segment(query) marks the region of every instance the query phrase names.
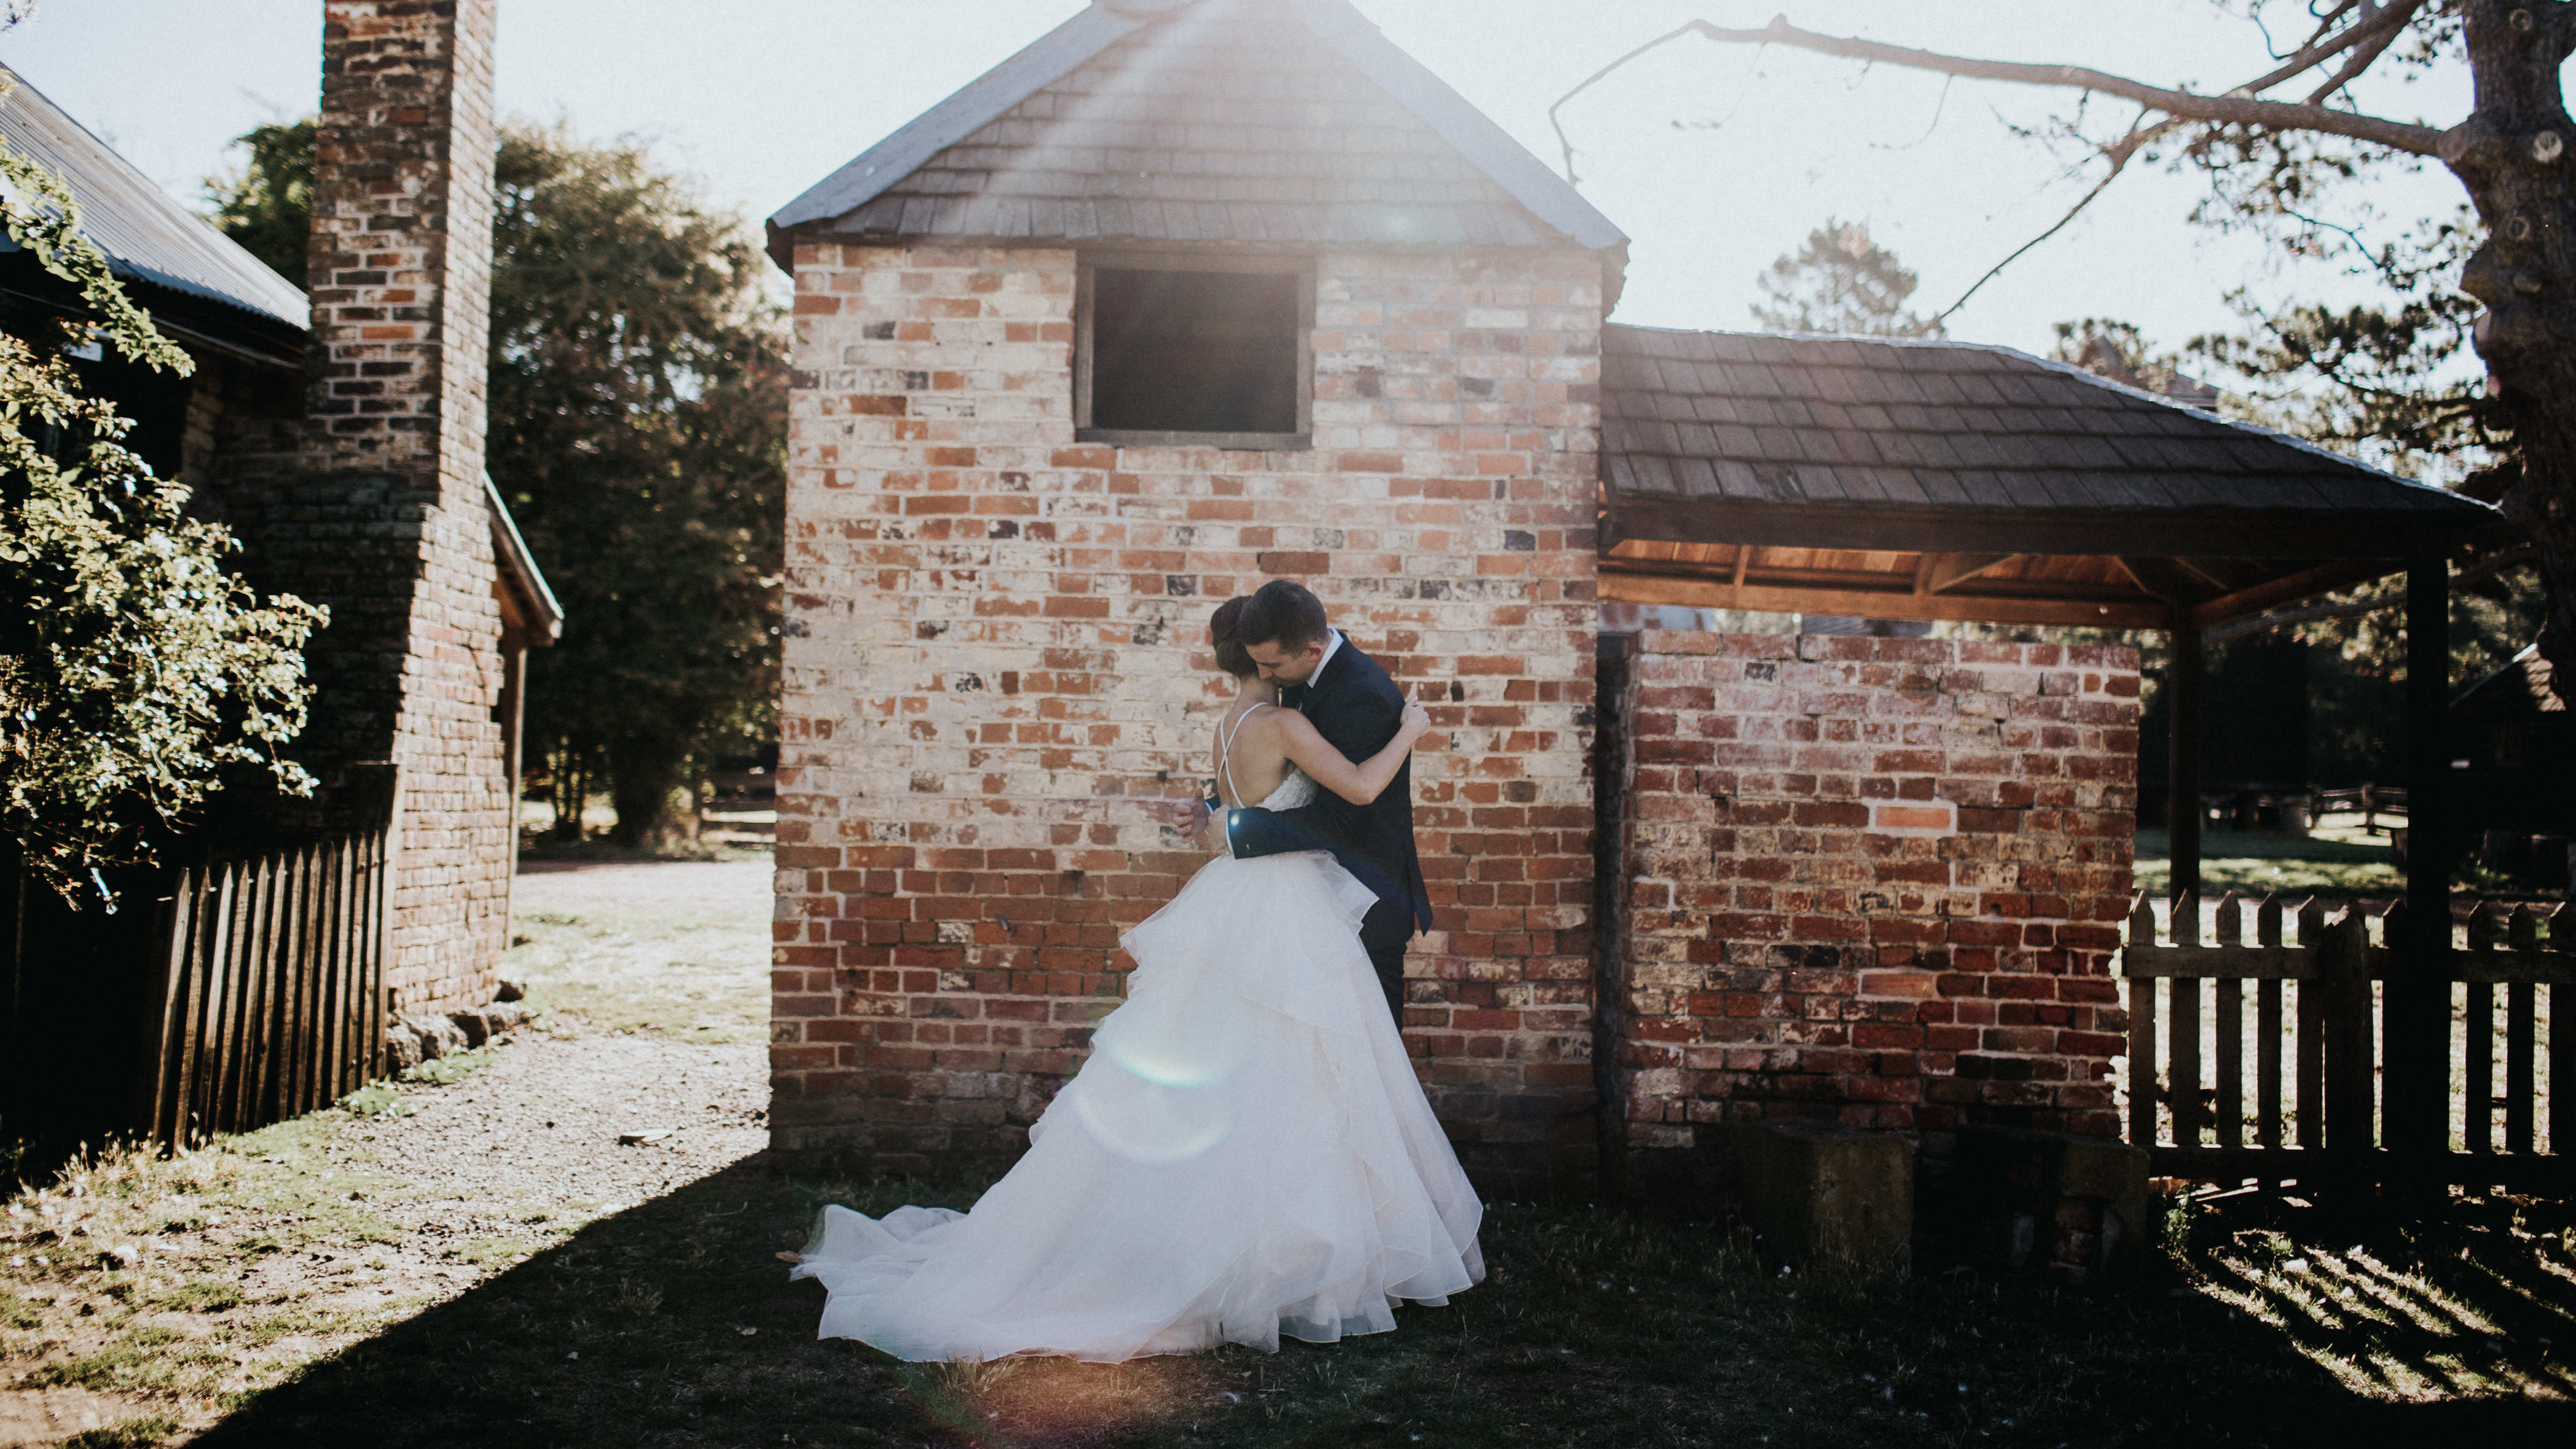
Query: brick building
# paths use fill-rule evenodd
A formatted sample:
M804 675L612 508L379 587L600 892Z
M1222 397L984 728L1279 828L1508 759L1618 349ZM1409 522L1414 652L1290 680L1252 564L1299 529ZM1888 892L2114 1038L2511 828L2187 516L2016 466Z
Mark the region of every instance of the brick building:
M128 441L157 471L191 485L193 509L227 524L245 546L235 565L261 593L292 593L330 607L331 621L306 651L316 694L308 730L289 748L324 784L314 801L225 798L194 848L237 853L344 827L381 808L388 764L400 783L389 1008L435 1012L490 1000L505 940L515 838L518 717L526 649L551 642L561 617L482 466L493 191L492 0L325 0L310 296L177 203L23 80L0 106L0 136L69 181L90 234L133 295L196 363L187 379L126 365L112 356L74 361L89 389L118 401L138 425ZM51 317L79 314L78 295L22 252L1 256L0 325L52 344Z
M1415 761L1417 829L1441 929L1415 943L1402 1027L1470 1172L1500 1193L1696 1181L1742 1119L1814 1114L1934 1136L1984 1120L2108 1134L2119 1017L2107 974L2130 884L2138 656L2125 646L1604 630L1604 603L1808 614L2179 630L2387 570L2390 542L2451 500L2312 449L2003 349L1656 332L1613 325L1625 239L1556 177L1339 0L1102 0L836 172L771 220L772 253L796 284L773 1044L773 1144L792 1157L849 1156L896 1168L1009 1158L1121 988L1117 934L1167 899L1200 858L1157 815L1209 774L1208 726L1225 697L1203 643L1206 612L1271 577L1298 577L1402 684L1438 683L1447 746Z

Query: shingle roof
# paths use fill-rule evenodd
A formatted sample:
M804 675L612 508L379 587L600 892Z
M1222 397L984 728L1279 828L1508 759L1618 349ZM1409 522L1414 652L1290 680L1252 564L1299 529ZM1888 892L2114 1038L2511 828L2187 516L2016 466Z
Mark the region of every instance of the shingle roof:
M858 157L770 218L772 234L808 224L842 236L1424 246L1621 246L1626 238L1557 176L1340 0L1132 0L1094 5Z
M0 137L10 148L62 176L79 202L84 233L108 255L117 274L224 304L302 330L310 330L305 294L218 230L171 199L160 187L58 108L14 71L0 68L15 88L0 103Z
M1661 330L1611 324L1603 329L1603 474L1612 505L1682 506L1732 519L1734 540L1910 548L1907 520L1936 518L1986 531L1980 545L2013 552L2393 556L2424 548L2427 537L2492 530L2495 510L2454 493L2408 481L2284 435L2214 417L2071 367L2000 347L1947 342Z

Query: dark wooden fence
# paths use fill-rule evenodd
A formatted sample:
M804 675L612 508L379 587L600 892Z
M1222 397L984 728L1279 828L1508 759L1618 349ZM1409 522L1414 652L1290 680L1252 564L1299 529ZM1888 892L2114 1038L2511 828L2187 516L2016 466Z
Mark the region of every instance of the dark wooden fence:
M194 1144L214 1133L247 1130L327 1105L382 1074L390 866L386 827L182 870L156 928L135 1110L137 1130L165 1150Z
M2550 912L2482 906L2468 920L2467 945L2426 963L2387 945L2405 939L2402 902L2379 917L2379 941L2357 905L2332 916L2315 900L2288 910L2274 897L2253 904L2228 894L2217 906L2213 940L2203 942L2199 901L2188 893L2173 903L2169 939L2161 940L2153 909L2142 895L2132 911L2122 965L2129 996L2128 1135L2166 1175L2222 1179L2417 1175L2428 1181L2566 1187L2576 1181L2576 1039L2563 1029L2576 1003L2576 904ZM2401 1153L2385 1150L2380 1086L2387 1072L2384 985L2395 971L2426 972L2449 984L2449 1149Z
M382 1074L389 901L402 788L399 767L383 761L349 764L327 800L299 810L297 827L279 826L275 801L220 802L196 835L163 844L164 863L106 870L114 902L66 902L0 847L0 1147L22 1180L116 1141L141 1139L167 1150L316 1109Z

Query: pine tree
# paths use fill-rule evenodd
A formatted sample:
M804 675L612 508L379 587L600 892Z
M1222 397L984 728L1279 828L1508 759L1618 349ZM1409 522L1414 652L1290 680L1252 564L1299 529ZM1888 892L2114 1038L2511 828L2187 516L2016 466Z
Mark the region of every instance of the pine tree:
M1796 253L1781 255L1756 282L1770 302L1750 308L1759 325L1770 331L1913 337L1943 336L1942 322L1917 316L1904 308L1920 283L1915 273L1902 266L1893 252L1873 242L1865 224L1831 219L1812 231Z

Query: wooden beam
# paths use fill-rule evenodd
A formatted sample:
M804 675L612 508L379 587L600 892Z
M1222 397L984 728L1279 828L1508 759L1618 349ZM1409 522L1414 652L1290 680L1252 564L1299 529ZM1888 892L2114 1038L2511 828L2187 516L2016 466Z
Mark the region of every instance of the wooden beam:
M2400 569L2403 561L2380 559L2344 559L2318 564L2203 601L2194 606L2194 619L2203 629L2317 595L2362 584Z
M2223 578L2214 562L2207 563L2189 556L2175 556L2168 561L2181 573L2198 582L2204 591L2214 596L2232 591L2235 586Z
M2011 552L2067 555L2214 556L2251 559L2400 558L2412 550L2491 538L2511 539L2501 516L2467 499L2456 499L2447 507L2342 510L2001 508L1782 503L1637 494L1613 487L1609 507L1621 539L1875 551Z
M1944 592L2025 555L2019 554L1960 554L1926 553L1918 566L1915 588L1917 594L1935 594Z
M2181 566L2178 560L2171 558L2121 554L2116 560L2143 592L2187 610L2201 600L2213 594L2216 590L2201 577Z
M2066 625L2132 629L2166 627L2172 617L2169 606L2153 600L2095 602L2040 598L1998 598L1953 594L1915 595L1908 592L1729 584L1723 577L1622 570L1604 559L1598 586L1599 598L1612 601L1670 604L1764 612L1827 614L1871 618Z
M2446 558L2438 554L2409 561L2406 595L2408 848L2406 909L2383 992L2383 1141L2391 1148L2430 1151L2446 1145L2450 1051L2448 967L2452 933L2448 886L2452 856L2447 796L2453 787L2448 744L2449 599ZM2476 1041L2471 1049L2488 1052L2492 1042Z
M2200 632L2183 604L2168 605L2169 656L2165 689L2170 703L2168 773L2169 894L2178 904L2199 890L2201 858L2201 768L2203 652Z

